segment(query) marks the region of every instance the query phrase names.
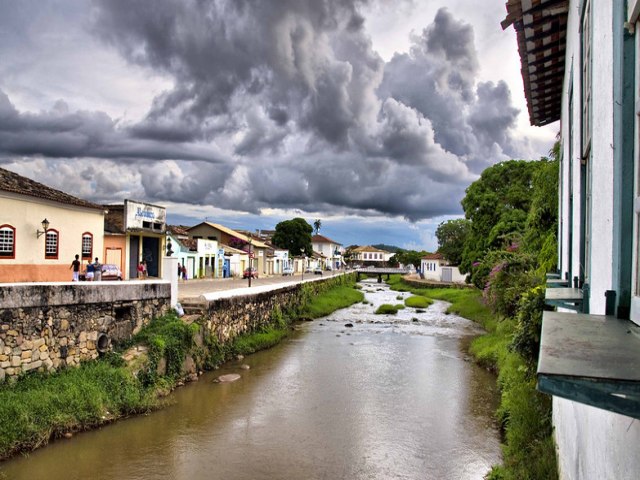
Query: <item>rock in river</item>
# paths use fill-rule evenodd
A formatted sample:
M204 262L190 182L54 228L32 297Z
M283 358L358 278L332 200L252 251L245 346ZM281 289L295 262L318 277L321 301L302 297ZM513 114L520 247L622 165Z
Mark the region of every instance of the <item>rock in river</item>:
M233 382L240 379L242 375L236 374L225 374L227 375L222 375L218 377L215 381L221 383L228 383Z

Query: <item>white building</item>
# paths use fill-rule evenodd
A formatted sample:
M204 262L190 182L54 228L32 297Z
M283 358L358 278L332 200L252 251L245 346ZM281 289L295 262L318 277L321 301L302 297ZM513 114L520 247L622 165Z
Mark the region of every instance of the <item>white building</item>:
M337 269L342 268L343 262L342 249L342 245L338 242L317 234L312 236L312 248L314 252L316 252L322 256L322 260L318 266L324 269L332 268L333 269Z
M448 262L441 253L426 254L421 260L421 268L420 272L422 277L427 280L450 283L465 283L466 276L461 274L457 266L451 266L449 262Z
M558 312L544 312L538 373L538 389L553 396L553 424L558 453L560 479L636 479L640 474L640 372L640 242L639 238L640 190L639 130L640 100L640 24L638 20L640 0L509 0L503 28L513 24L516 29L531 123L539 126L560 120L561 142L559 246L558 252L560 281L567 279L567 289L546 289L547 303L561 307Z

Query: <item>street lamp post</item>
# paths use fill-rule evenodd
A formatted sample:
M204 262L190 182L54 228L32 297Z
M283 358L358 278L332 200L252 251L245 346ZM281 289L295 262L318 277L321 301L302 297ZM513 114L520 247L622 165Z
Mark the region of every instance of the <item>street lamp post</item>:
M253 272L253 259L252 242L252 238L253 237L249 236L249 268L248 283L248 287L251 287Z
M302 273L301 280L304 280L304 273L306 261L306 257L303 255L302 259L303 261L302 266L302 270L301 268Z

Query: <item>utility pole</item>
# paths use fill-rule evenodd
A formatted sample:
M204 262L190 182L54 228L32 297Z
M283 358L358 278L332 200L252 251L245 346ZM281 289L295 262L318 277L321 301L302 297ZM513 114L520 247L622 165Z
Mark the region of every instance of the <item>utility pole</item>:
M249 268L248 283L248 287L251 287L253 272L253 259L252 242L252 238L253 237L249 236Z

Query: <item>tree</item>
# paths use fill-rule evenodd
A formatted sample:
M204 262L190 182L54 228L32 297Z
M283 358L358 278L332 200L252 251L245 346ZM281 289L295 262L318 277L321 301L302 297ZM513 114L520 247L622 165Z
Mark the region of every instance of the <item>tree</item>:
M319 233L322 223L320 219L316 219L313 224L313 226L316 235Z
M420 252L412 250L399 250L395 255L390 258L389 263L392 265L412 265L416 268L420 267L422 258L429 252L423 251Z
M510 160L493 165L482 172L481 177L468 187L462 203L466 219L472 223L467 235L459 269L464 273L471 271L473 263L482 260L487 251L504 248L520 240L525 231L527 217L531 204L534 189L533 179L542 164L536 161Z
M438 250L452 265L459 265L461 261L467 236L471 227L470 221L466 219L458 219L440 223L435 233L438 240L439 247Z
M275 232L272 238L272 243L277 247L289 250L290 255L295 256L306 255L311 256L312 252L311 235L313 228L302 218L297 217L291 220L282 221L276 225Z

